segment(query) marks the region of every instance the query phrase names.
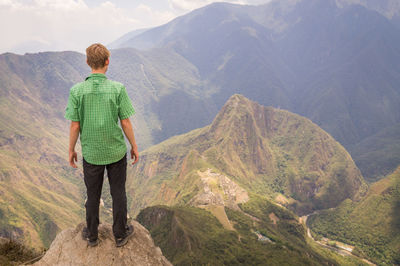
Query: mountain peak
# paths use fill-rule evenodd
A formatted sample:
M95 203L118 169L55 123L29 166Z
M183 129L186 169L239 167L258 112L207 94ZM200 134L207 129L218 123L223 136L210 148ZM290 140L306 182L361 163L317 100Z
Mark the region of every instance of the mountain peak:
M233 94L228 100L226 103L226 105L242 102L245 103L251 103L251 101L247 98L244 96L240 94Z
M134 175L139 180L148 180L165 176L177 176L175 180L161 186L160 191L154 190L158 195L156 201L146 202L141 206L169 202L195 202L199 197L213 202L215 194L210 184L217 184L216 176L225 176L248 192L269 196L299 214L306 214L318 209L330 208L336 206L346 198L356 198L365 192L366 186L360 173L347 151L328 134L308 119L281 109L263 106L236 93L229 98L210 126L181 135L159 144L144 152L140 163ZM211 175L204 175L209 167ZM182 183L189 184L185 188L180 187ZM147 194L138 197L150 198ZM148 192L147 188L142 191Z
M224 127L230 124L232 124L232 120L235 120L235 118L240 118L242 114L248 113L252 113L251 107L254 105L258 105L257 103L253 102L244 96L240 94L233 94L228 100L217 115L212 124L212 131L214 131L221 126Z
M160 248L156 247L148 231L136 221L131 221L134 228L134 234L125 246L116 249L111 225L102 223L99 227L99 236L100 242L98 246L94 247L89 247L86 242L81 238L81 232L84 226L84 223L79 224L75 229L71 228L65 230L58 234L43 258L34 265L40 266L43 265L114 265L115 263L119 265L172 265L163 255Z

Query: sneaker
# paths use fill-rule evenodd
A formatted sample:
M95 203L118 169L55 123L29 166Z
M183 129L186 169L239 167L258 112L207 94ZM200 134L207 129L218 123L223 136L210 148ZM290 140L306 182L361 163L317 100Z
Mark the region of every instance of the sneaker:
M125 245L128 241L129 239L133 234L134 230L133 225L129 225L126 232L125 237L121 238L116 238L116 245L117 247L121 247Z
M82 231L82 239L87 241L89 246L92 247L94 247L98 245L99 243L99 239L97 238L94 240L90 240L89 237L89 233L87 227L84 227Z

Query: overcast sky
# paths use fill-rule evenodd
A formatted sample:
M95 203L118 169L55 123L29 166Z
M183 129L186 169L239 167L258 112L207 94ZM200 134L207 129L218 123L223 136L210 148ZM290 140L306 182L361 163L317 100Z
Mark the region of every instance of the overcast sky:
M258 5L270 0L224 0L220 1L206 0L78 0L0 0L0 53L9 52L23 53L27 52L72 50L83 52L87 46L94 42L109 43L131 30L142 28L152 27L163 24L178 16L182 15L192 10L214 2L225 2Z

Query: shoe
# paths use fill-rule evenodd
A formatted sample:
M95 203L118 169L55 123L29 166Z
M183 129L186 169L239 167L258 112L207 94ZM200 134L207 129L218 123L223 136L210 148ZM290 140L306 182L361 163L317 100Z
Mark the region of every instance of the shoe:
M133 234L134 230L133 225L129 225L125 234L125 237L121 238L116 238L116 245L117 247L121 247L125 245L128 241L129 239Z
M99 239L97 238L94 240L90 240L89 237L89 233L87 227L84 227L82 231L82 239L87 241L89 246L92 247L94 247L98 245L99 243Z
M88 240L88 244L90 247L94 247L98 245L99 243L99 239L98 238L94 240Z

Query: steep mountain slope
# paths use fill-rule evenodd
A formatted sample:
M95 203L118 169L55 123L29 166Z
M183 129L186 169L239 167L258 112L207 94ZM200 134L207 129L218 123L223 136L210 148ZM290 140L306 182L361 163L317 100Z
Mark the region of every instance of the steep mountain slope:
M220 108L233 93L241 93L253 99L259 99L261 104L280 106L289 109L290 101L285 93L286 87L282 83L279 75L290 74L285 71L278 71L282 64L277 56L276 49L270 39L268 31L256 22L246 13L241 10L242 6L222 3L215 3L192 12L187 15L178 18L165 25L151 29L137 36L122 45L138 48L170 47L193 63L198 69L202 78L217 86L218 90L212 98Z
M304 1L299 7L305 10L301 12L297 11L292 15L300 18L300 22L288 28L284 37L278 41L285 56L285 60L297 75L298 89L294 95L295 111L308 117L330 133L344 145L349 146L397 122L400 116L397 106L400 99L398 85L400 81L399 62L400 51L397 44L400 44L400 32L385 18L360 6L351 6L345 9L335 8L335 4L331 1L327 1L330 5L317 1Z
M358 169L345 149L330 136L309 120L289 112L259 105L239 95L233 95L210 125L170 139L143 152L140 162L133 172L129 182L129 193L133 195L133 201L136 205L130 206L136 214L142 207L160 203L190 203L196 205L204 205L204 202L216 202L220 205L233 205L241 203L227 199L243 194L235 188L235 196L230 189L220 191L224 183L235 183L246 191L270 197L300 214L308 213L314 210L337 206L344 199L357 197L365 191L365 184Z
M304 228L290 212L281 207L274 206L278 216L274 222L263 215L268 216L268 209L274 205L265 200L260 200L259 208L255 208L253 203L252 208L258 212L256 217L237 210L225 209L234 226L231 230L223 227L214 216L207 211L191 207L176 207L159 206L149 207L141 211L137 218L151 233L156 244L163 250L163 254L175 265L266 265L319 265L323 264L336 265L362 265L358 261L318 249L307 242Z
M372 182L376 181L389 174L400 164L400 124L396 124L391 127L385 128L376 134L367 138L349 149L354 160L361 170L363 175L368 181Z
M63 117L63 111L68 93L67 88L77 81L82 79L81 72L84 66L84 61L80 63L81 56L75 53L67 52L54 54L47 53L34 55L19 56L10 54L5 54L0 57L1 98L0 103L0 136L1 141L0 154L1 159L0 168L0 235L17 239L23 238L26 244L37 247L48 246L59 229L73 224L82 217L82 206L83 202L82 191L79 187L83 185L78 175L67 167L66 154L68 150L68 129L67 124Z
M162 26L151 29L127 41L124 45L139 48L168 47L173 49L196 66L202 79L215 86L212 99L219 109L232 94L239 93L264 105L279 106L307 117L327 131L336 139L348 148L388 127L400 122L400 89L400 29L393 25L393 21L375 11L359 5L339 3L333 0L279 0L260 6L242 6L223 3L216 3L194 11ZM394 160L396 155L392 154L390 158Z
M341 205L334 209L322 211L316 215L310 217L308 221L313 231L319 234L354 245L358 248L358 252L376 263L384 265L396 265L400 263L400 221L399 217L400 207L400 166L394 173L375 183L371 186L367 195L360 202L355 202L348 200L344 201Z
M216 107L208 97L214 86L206 86L199 76L198 70L180 55L168 49L154 49L148 52L140 52L134 49L120 49L112 51L111 63L108 76L125 84L129 94L137 111L136 120L138 136L138 141L143 149L170 137L208 124L217 111Z
M150 29L148 28L141 28L143 29L139 29L131 31L125 34L116 40L107 45L108 48L110 49L123 48L127 48L125 47L119 47L123 44L133 38L140 34L144 33L146 31Z

